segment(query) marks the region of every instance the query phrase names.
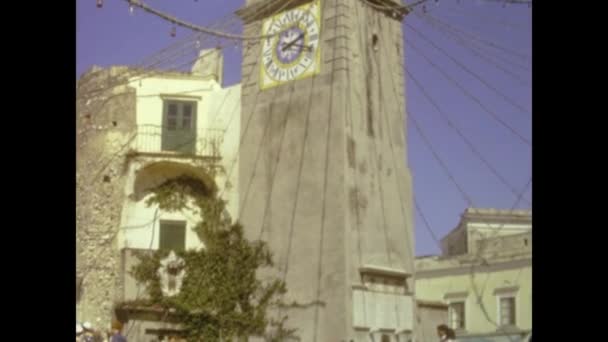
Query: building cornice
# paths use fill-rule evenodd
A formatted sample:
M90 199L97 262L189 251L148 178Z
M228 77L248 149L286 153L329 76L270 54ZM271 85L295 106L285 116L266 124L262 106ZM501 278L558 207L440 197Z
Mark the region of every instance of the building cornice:
M244 23L250 23L265 18L269 17L281 10L281 12L301 5L309 2L312 0L294 0L289 5L284 7L285 3L284 1L276 1L272 2L264 1L258 1L250 5L246 5L234 12Z
M502 223L532 223L532 210L509 210L491 209L471 208L467 208L461 216L461 222L471 223L475 222Z
M285 2L278 2L270 3L267 1L258 1L250 5L247 5L234 12L244 23L251 23L271 16L280 10L281 12L310 2L313 0L295 0L285 7L284 8ZM375 8L384 12L390 12L393 14L393 18L400 20L411 11L398 0L368 0L373 6ZM394 10L382 10L377 8L393 8Z
M448 305L442 302L438 301L417 300L416 300L417 306L422 307L434 308L443 309L447 309L448 307Z
M465 275L470 273L472 268L472 262L468 263L463 263L454 266L423 270L417 270L415 276L417 280L428 278ZM497 262L485 265L478 265L474 267L475 272L483 272L481 273L494 272L532 266L532 261L531 256L526 258L521 258L507 261Z
M390 268L381 266L371 265L364 265L358 269L361 275L369 274L370 275L383 276L404 279L410 278L412 274L402 269Z

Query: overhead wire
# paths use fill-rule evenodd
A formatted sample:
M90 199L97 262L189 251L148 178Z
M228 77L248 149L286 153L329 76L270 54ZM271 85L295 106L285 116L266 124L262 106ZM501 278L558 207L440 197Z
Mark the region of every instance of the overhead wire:
M376 60L379 72L379 79L381 79L382 75L388 75L392 88L392 97L397 99L405 97L405 82L403 85L403 94L398 91L394 80L393 73L381 71L380 66L383 65L387 66L392 64L390 60L388 60L388 54L382 54L386 57L384 63L380 63ZM406 200L404 200L400 191L398 191L398 195L400 202L400 207L403 218L403 226L407 228L407 217L410 217L404 207ZM390 134L387 134L393 162L393 168L398 171L397 159L393 142ZM406 235L408 250L409 251L408 258L413 260L414 256L414 252L411 249L412 242L406 228ZM384 117L387 129L391 127L387 111L380 111L380 115ZM403 139L404 146L406 146L406 134L403 126L402 125L400 132ZM399 177L395 176L395 180L397 189L402 189L407 187L399 184ZM406 112L405 103L402 103L405 117L407 116ZM389 25L389 37L393 36L391 27ZM403 69L397 74L403 77ZM385 98L381 88L380 87L381 96Z
M371 7L376 9L383 10L410 11L414 8L428 1L430 0L419 0L415 2L408 4L400 5L394 4L396 5L383 5L374 3L369 0L361 0L362 2Z
M94 109L98 112L114 98L120 96L126 95L129 93L117 93L119 94L114 94L105 99L100 105ZM211 90L208 86L203 88L190 89L178 92L172 93L176 95L192 93L202 91L206 91ZM198 56L195 60L186 62L184 65L196 62L203 59L212 52ZM137 98L150 97L156 97L160 96L160 93L153 93L151 94L136 95ZM162 75L168 72L158 70L153 72L155 75L149 74L144 77L151 78L157 75ZM118 110L123 110L131 105L128 103L121 106L114 108ZM228 94L226 94L225 100Z
M424 20L424 22L436 30L447 36L459 45L487 63L492 66L501 71L505 74L516 80L521 84L529 87L530 83L524 80L521 76L499 64L494 60L487 56L477 48L468 43L461 38L457 36L452 32L432 22L431 22L425 17L417 13L414 13L419 17ZM498 58L497 56L493 56L494 58Z
M417 131L427 145L427 146L431 151L436 160L443 168L444 172L453 183L466 201L469 207L473 208L474 206L473 202L468 194L463 190L461 185L457 182L452 174L443 161L438 155L430 142L426 137L413 116L409 116ZM477 301L487 320L498 327L495 321L492 320L485 306L474 281L474 272L475 262L471 263L470 275L472 287L477 298ZM520 193L518 197L515 201L511 209L512 210L516 207L527 190L527 189L531 182L531 179ZM479 249L477 254L473 260L478 262L481 258L481 249ZM499 234L500 229L505 226L504 222L499 228L495 230L495 234ZM491 227L488 222L488 227Z
M476 254L475 261L471 263L470 271L469 275L474 294L477 300L477 303L481 309L487 321L497 327L499 331L504 330L500 323L492 319L484 303L481 295L474 278L475 276L475 271L476 263L483 259L482 258L483 250L486 244L480 244L480 248L478 250ZM513 210L517 206L521 198L533 180L530 178L529 182L526 185L520 196L514 203L510 210ZM504 223L494 231L494 236L497 236L499 232L505 225ZM510 335L506 335L509 340L513 342L513 340ZM492 275L490 274L492 273L488 274L488 278ZM487 241L487 237L483 240Z
M407 214L404 205L404 200L401 194L401 189L408 188L405 186L401 187L397 171L399 170L393 144L393 136L390 131L391 124L388 117L389 113L381 107L379 109L379 115L384 118L387 130L386 135L390 148L393 165L396 174L395 177L396 188L403 220L402 224L405 230L405 237L408 254L406 255L407 259L414 263L414 252L412 249L413 244L411 238L414 229L408 225L407 218L412 216L412 213ZM387 52L379 54L385 57L382 64L375 57L375 53L371 52L376 65L378 76L378 84L380 96L380 104L385 102L385 97L382 85L382 75L388 75L392 89L392 98L397 99L403 98L403 94L398 91L394 81L394 73L390 72L382 72L381 65L388 66L393 64ZM403 125L399 131L400 135L403 139L404 146L406 146L406 137ZM399 309L397 304L395 303L394 307L396 320L399 321ZM387 30L390 38L394 37L390 25ZM402 106L405 112L405 103L399 101ZM403 78L403 71L396 73ZM410 291L415 294L415 285ZM382 35L384 30L380 27L380 34ZM398 51L396 56L401 57L400 51ZM382 188L380 187L381 196L383 196ZM382 124L380 120L378 124L380 128ZM395 44L399 47L399 40ZM388 44L385 46L392 46L392 44ZM386 40L392 43L391 39ZM379 21L378 26L381 26ZM405 89L405 84L402 85Z
M521 59L527 61L531 61L531 57L527 55L496 43L480 37L470 32L464 30L453 25L443 21L435 17L427 12L424 16L442 24L458 34L465 37L469 39L480 43L491 48L502 51L502 52Z
M469 98L479 106L484 112L488 114L496 121L502 126L508 130L522 142L531 147L531 141L520 133L513 127L505 121L498 115L492 110L482 103L478 97L474 95L462 85L435 63L425 54L418 49L406 40L405 41L406 45L410 46L424 58L434 69L438 71L451 83L459 89Z
M473 17L478 20L483 24L496 25L501 25L508 30L514 30L525 33L529 34L532 28L526 25L526 27L522 27L525 25L519 25L508 22L503 19L495 18L497 19L490 19L485 16L481 15L475 15L475 14L465 10L460 6L452 6L448 5L444 2L441 7L447 8L451 14L455 14L470 21Z
M263 233L264 229L268 215L271 203L271 199L273 192L276 177L280 161L281 154L283 148L283 144L287 129L287 126L291 112L292 107L291 105L292 99L295 89L295 84L291 83L286 108L286 113L282 115L284 115L281 137L280 138L273 169L271 169L271 176L270 176L272 180L267 191L266 202L263 213L262 218L259 237L261 240ZM271 115L273 107L271 103L269 111L271 112L266 116L268 121L267 125L270 126L270 122L273 115Z
M146 77L150 77L154 74L162 73L165 71L157 70L147 70L150 71L146 74L139 74L139 78L140 80ZM183 63L178 67L182 67L186 65L194 63L201 59L205 57L205 55L200 55L193 60ZM271 0L263 5L259 10L263 10L267 7L282 0ZM109 102L109 100L116 96L122 95L120 92L119 94L113 95L104 100L103 104L96 109L100 111L100 107L102 107ZM279 11L285 8L289 3L289 2L282 5ZM120 85L122 81L115 85ZM251 49L248 45L247 50Z
M408 117L412 122L416 131L417 131L422 140L426 145L431 152L436 161L439 163L446 174L451 181L458 190L461 196L462 196L466 203L472 203L472 201L468 194L464 191L460 185L455 179L449 170L447 166L439 156L435 149L417 121L412 115L408 115Z
M440 252L441 250L441 244L430 224L423 212L420 206L415 198L414 197L414 202L416 210L421 218L422 218L424 225L426 229L430 234L432 238L436 243L439 248Z
M257 167L262 151L263 143L266 138L268 131L270 127L270 120L268 119L272 113L273 107L273 102L269 106L269 112L267 116L266 114L267 121L262 134L261 140L257 147L258 147L251 175L250 175L248 183L245 189L244 196L239 208L239 218L246 208L252 183L256 175L257 171ZM245 131L240 139L239 146L239 152L242 145L244 139L243 139L248 130L251 119L255 113L255 105L254 105L246 125ZM295 0L289 0L282 7L285 8ZM233 164L229 173L229 178L231 174L232 174L236 161ZM254 103L257 103L257 96L262 92L258 90L256 93L256 98ZM273 91L276 96L278 89L276 86ZM254 65L256 66L252 66L252 72L258 64ZM280 12L282 9L280 9L276 12Z
M380 199L379 203L382 214L382 228L384 239L386 259L388 263L392 266L392 261L390 253L390 245L388 235L388 231L384 199L384 192L382 188L382 183L379 179L378 183L380 195ZM376 143L374 127L373 122L368 122L368 134L372 134L369 132L374 132L368 141L367 146L370 152L368 156L375 165L374 169L379 169L379 163L376 158L378 149ZM361 40L368 35L367 26L359 26L359 46L362 51L363 49L364 63L370 64L375 61L371 57L374 52L370 53L368 47ZM372 80L371 74L373 71L369 65L365 65L364 67L365 83L365 91L369 93L372 91L370 84ZM356 94L355 98L357 99L359 104L358 109L371 111L373 104L369 100L364 104L361 100L362 96ZM359 12L359 8L355 6L357 21L362 20ZM370 2L367 0L361 0L365 3ZM378 101L379 106L382 101ZM377 108L381 111L380 107Z
M105 85L88 91L82 92L78 96L85 99L87 95L95 94L109 91L119 86L124 84L130 80L131 82L143 80L152 76L168 72L168 70L162 70L160 66L164 63L170 62L173 63L181 58L194 52L187 49L191 48L192 42L185 46L183 46L172 54L165 58L145 66L128 67L125 71L121 72L114 76L109 78ZM205 55L197 55L194 60L189 60L178 65L171 63L171 67L175 65L174 69L178 69L187 65L190 65L203 58ZM169 67L164 68L168 69Z
M255 35L251 36L245 35L239 35L220 31L201 26L195 25L179 19L173 16L153 8L147 5L140 0L123 0L134 6L138 7L147 12L157 16L174 24L180 26L187 28L191 30L222 38L242 40L258 40L275 37L283 33L284 30L276 33L264 35Z
M532 4L532 0L480 0L482 1L493 2L507 4L513 4L522 5L520 4L530 5Z
M325 235L327 206L326 202L328 194L328 186L330 155L330 139L332 131L332 114L334 93L334 79L336 71L336 49L337 39L334 37L333 41L330 78L329 100L327 114L327 128L324 171L323 188L323 192L321 204L321 220L319 232L320 236L319 240L319 252L317 268L316 301L319 302L321 297L322 285L321 278L322 280ZM313 342L317 341L318 334L319 312L319 305L315 306ZM302 158L305 156L302 153Z
M516 197L520 194L511 183L492 165L466 136L460 130L447 115L438 105L436 101L432 98L428 92L415 76L408 70L407 74L427 100L431 104L444 120L446 120L449 127L453 129L478 159L500 180L502 184L506 186Z
M496 322L492 320L485 306L474 281L474 272L475 262L479 262L481 259L481 249L478 249L477 255L474 258L474 262L471 263L470 274L472 287L477 299L477 303L488 321L498 327L499 326ZM453 181L454 184L461 193L467 200L467 204L473 209L474 205L469 196L464 193L461 186L455 181L455 179L449 170L445 167L445 163L439 158L431 144L427 141L428 145L439 164L441 165L449 179ZM521 200L531 182L531 179L520 193L518 197L515 201L511 209L512 210L516 207ZM413 116L409 116L417 129L419 134L424 138L424 136ZM506 224L504 222L499 228L495 230L495 235L497 235L502 227ZM438 243L440 250L441 248L438 240L434 239ZM488 227L492 226L487 222ZM432 232L429 225L429 231ZM428 224L425 219L426 224Z
M413 123L419 134L426 142L434 157L444 170L444 172L467 201L468 206L472 208L475 206L470 198L462 189L459 183L456 182L455 178L438 155L437 155L429 141L426 141L426 138L413 116L409 116ZM484 314L487 321L498 327L500 326L496 322L492 320L485 306L474 281L475 267L475 262L481 261L481 249L479 249L477 254L471 264L470 273L471 285L474 291L474 293L477 299L477 303ZM515 201L511 209L512 210L516 207L527 190L527 189L531 182L531 179ZM497 235L501 228L506 224L504 222L499 228L494 231ZM486 222L489 228L491 227L489 223ZM441 250L441 247L438 240L437 241ZM432 231L429 225L429 231ZM428 222L424 222L428 225Z
M239 134L239 146L237 150L239 154L245 137L249 129L251 120L256 112L258 96L262 91L257 90L255 94L248 119L245 127L243 132ZM241 158L237 155L234 159L226 178L228 181L231 177L238 160ZM296 0L287 0L282 6L275 10L274 14L279 13L293 3ZM240 84L247 84L251 76L256 68L257 64L252 66L250 71L247 77L247 81ZM222 198L225 192L226 188L224 185L218 197ZM257 165L258 158L256 157L253 173L255 173L255 169ZM239 213L238 218L240 219L242 211L242 208L239 208ZM242 108L240 106L236 107L233 116L236 111L236 108ZM265 132L269 125L268 123L265 128ZM261 142L259 145L259 150L261 150ZM244 200L242 204L244 206L246 202ZM247 48L254 48L251 46ZM226 130L229 128L227 126ZM276 87L275 90L276 93Z
M475 9L481 9L485 6L480 6L483 0L475 0L478 4L469 8L474 16L480 16L484 15L488 17L489 20L493 20L500 23L505 24L512 24L512 26L517 26L517 25L526 27L531 25L531 16L526 18L526 23L521 22L517 22L513 23L505 20L504 16L495 16L491 14L493 12L484 11L484 14L474 12ZM506 8L506 3L501 0L503 3L503 8ZM532 8L531 4L529 4L528 8ZM461 0L457 0L458 3ZM507 12L505 11L503 10L503 12ZM511 17L514 18L514 16Z
M153 248L151 247L151 245L149 249ZM117 232L119 231L121 230L117 230ZM286 5L289 3L284 4ZM292 1L293 1L294 0L292 0ZM290 0L290 2L291 2L291 1ZM251 73L250 74L251 76ZM155 215L156 217L156 214Z
M497 60L505 64L517 69L521 72L525 72L529 74L531 70L529 65L523 65L515 62L508 58L503 54L496 51L491 51L478 42L459 34L442 22L437 20L427 14L422 14L415 12L416 17L423 20L427 24L456 42L459 45L472 52L473 54L478 55L489 63L498 67L496 68L504 68L504 66L498 65ZM510 69L508 72L513 73Z
M154 54L152 58L160 58L163 54L179 48L183 48L195 44L195 41L200 43L201 41L202 34L195 34L180 42L175 43L155 54ZM211 27L226 28L234 25L235 21L239 20L235 15L229 14L214 23ZM137 69L133 75L128 75L128 77L135 77L140 76L137 72L141 73L146 71L163 63L162 58L141 70L137 71ZM256 12L264 11L267 8L279 3L282 0L271 0L264 3ZM115 81L119 79L119 85L124 79L125 75L120 73L113 78ZM174 52L171 56L172 57L176 56L176 52ZM209 38L208 34L203 37ZM108 90L103 88L99 91ZM166 62L168 57L164 57ZM124 0L128 2L130 0ZM153 73L156 70L152 70ZM183 53L180 57L184 55ZM143 62L139 64L144 64Z
M129 76L135 78L130 81L135 81L161 73L163 73L166 71L152 69L152 67L156 66L164 61L159 61L155 65L147 67L141 70L135 70L134 74L129 74L130 70L120 73L115 77L119 79L113 84L114 85L110 84L109 87L97 89L98 90L108 90L116 86L124 84L127 80L125 77ZM185 61L187 62L181 64L176 68L180 68L194 63L203 58L204 58L204 55L199 55L193 60ZM278 4L281 0L272 0L263 4L259 10L264 10L268 7ZM234 26L234 17L230 20L225 23L218 21L213 25L217 26L220 24L225 24L222 26ZM188 42L183 43L192 45L192 41ZM286 7L283 5L279 10L279 11ZM184 52L178 58L186 55ZM108 99L101 105L105 105ZM78 95L82 97L82 94ZM200 40L200 35L198 39ZM123 77L122 79L119 77Z
M382 116L386 117L384 108L384 92L383 92L381 75L383 75L380 64L372 47L366 46L366 55L367 63L363 66L366 70L366 75L370 76L366 85L367 87L371 86L372 75L374 75L374 65L377 73L377 81L378 99L377 108L379 116L377 123L379 132L377 133L382 136ZM390 249L390 239L388 233L388 225L386 215L385 191L383 187L382 172L377 172L378 184L380 201L379 201L382 214L383 233L384 233L386 253L389 266L392 267L393 265ZM381 170L381 164L377 159L380 155L377 141L374 134L368 142L371 140L372 144L368 144L372 148L371 159L374 161L376 170ZM360 37L370 37L367 24L364 28L365 35L360 35ZM392 143L389 132L387 132L389 143L391 143L391 153L392 151ZM413 255L409 249L411 244L407 240L408 251ZM367 103L367 106L373 106L375 103ZM370 14L376 19L376 13ZM387 131L391 125L387 125L386 127ZM402 209L402 202L399 203ZM392 159L394 163L394 154ZM379 21L377 26L380 26ZM407 233L405 238L408 238ZM407 223L404 221L404 225Z
M137 132L126 142L128 143L123 144L122 148L110 157L108 161L106 162L104 167L103 167L98 171L97 176L93 178L93 182L95 182L98 178L101 173L117 155L130 145L133 140L137 138ZM192 141L188 141L183 144L188 144L193 142L193 140ZM127 106L130 104L125 104L122 109L118 109L120 110L125 109L123 108ZM109 102L106 100L104 103L104 105ZM205 56L205 55L202 56L198 58L201 58ZM229 96L228 95L227 93L225 97ZM193 138L193 139L197 139L195 138L197 137Z
M329 126L328 128L328 137L329 135ZM331 120L331 116L330 115L329 120ZM326 166L327 168L327 163ZM250 75L251 75L251 74L250 73ZM255 106L254 105L254 107L255 107ZM352 120L351 121L352 123ZM327 156L326 157L327 159ZM278 165L278 162L277 163ZM233 165L234 165L234 164L233 163ZM276 171L275 170L275 172L276 172Z
M239 145L238 150L239 152L243 144L244 139L249 131L250 123L258 103L257 102L260 92L256 91L248 118L247 118L244 130L239 136ZM234 171L236 166L239 159L237 156L233 161L227 173L227 179L230 179ZM281 7L274 12L279 13L292 4L296 0L287 0ZM257 64L251 66L251 70L249 73L245 82L241 82L241 86L249 84L249 81L256 67ZM232 118L236 112L236 109L241 107L235 107L235 111L232 116L226 128L226 130L229 128L233 121ZM220 192L220 197L224 194L225 188ZM243 212L242 211L239 207L239 212ZM241 87L242 91L247 90L242 88ZM242 114L241 117L245 117ZM276 0L279 1L283 0Z
M505 101L521 111L521 112L530 113L530 111L522 106L499 90L483 78L469 68L465 65L456 59L442 48L436 44L426 36L410 24L405 23L406 26L421 37L428 43L441 52L444 56L448 57L451 61L458 65L462 70L464 70L475 78L489 89L504 99Z

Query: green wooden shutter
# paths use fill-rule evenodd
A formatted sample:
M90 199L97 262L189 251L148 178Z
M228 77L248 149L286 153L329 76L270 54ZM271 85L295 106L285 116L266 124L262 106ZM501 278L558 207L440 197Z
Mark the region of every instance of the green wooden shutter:
M185 235L186 223L178 221L160 221L160 236L159 249L167 250L182 251L185 249Z

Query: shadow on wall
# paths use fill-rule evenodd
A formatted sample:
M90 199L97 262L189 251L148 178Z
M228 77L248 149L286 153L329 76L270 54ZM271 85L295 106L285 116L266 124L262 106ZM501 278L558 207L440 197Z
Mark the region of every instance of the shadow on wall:
M162 162L156 162L148 164L136 171L136 176L133 188L133 193L131 196L133 200L138 201L142 199L148 194L150 190L162 184L168 180L184 176L192 177L199 180L211 191L215 186L215 182L212 176L202 168L193 166L185 163L171 162L164 161Z

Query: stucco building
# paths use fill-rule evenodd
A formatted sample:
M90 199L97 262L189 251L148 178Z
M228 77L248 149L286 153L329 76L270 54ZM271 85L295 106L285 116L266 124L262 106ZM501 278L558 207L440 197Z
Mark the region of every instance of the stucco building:
M267 240L277 266L268 272L288 283L282 313L290 316L285 327L297 329L299 341L410 342L416 327L416 301L414 295L414 255L412 181L407 159L407 151L402 20L408 11L399 0L277 0L247 0L237 13L243 21L245 36L271 35L285 29L285 34L247 42L242 61L243 84L229 88L221 88L221 60L212 58L209 66L194 66L191 73L157 73L143 78L129 77L124 85L108 94L114 97L88 118L88 112L108 99L79 100L79 125L78 203L79 279L83 289L78 303L79 319L95 321L95 317L107 317L113 302L135 298L141 291L126 272L132 262L131 249L200 248L202 243L189 230L189 212L172 215L144 206L146 190L168 178L186 173L224 188L230 216L243 222L249 240ZM142 320L132 327L141 338L156 328ZM220 171L214 180L199 170L215 166ZM114 77L124 71L113 67L105 72ZM103 260L104 267L96 269L94 259ZM231 109L236 107L237 117L233 119Z
M459 341L518 341L528 335L532 329L532 214L530 210L505 210L469 208L464 212L458 225L441 240L442 256L420 257L416 259L416 295L419 300L442 302L448 306L447 321L434 323L444 323L455 329Z
M77 320L91 322L96 328L107 329L113 316L116 303L137 299L145 295L142 287L135 283L129 272L135 260L132 251L164 249L177 250L204 248L203 244L192 228L197 220L195 211L165 212L145 203L150 194L146 191L169 179L187 175L207 183L214 182L227 205L226 216L235 217L238 210L238 135L240 131L240 85L222 87L222 52L214 49L202 51L191 72L169 72L154 70L142 70L124 67L94 68L79 79L77 111ZM161 326L131 317L127 328L130 340L149 340Z

